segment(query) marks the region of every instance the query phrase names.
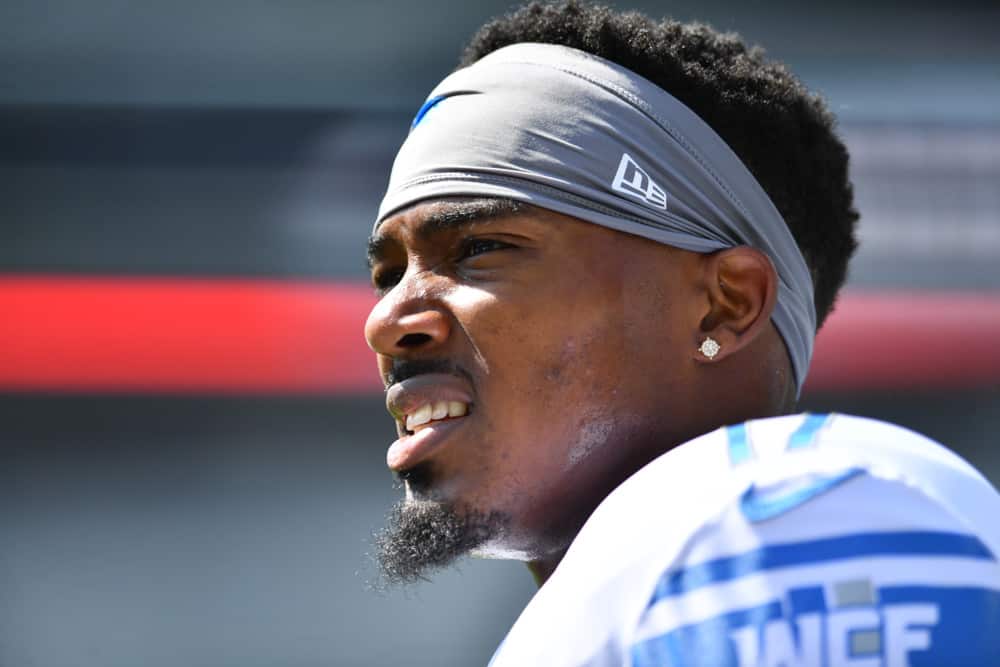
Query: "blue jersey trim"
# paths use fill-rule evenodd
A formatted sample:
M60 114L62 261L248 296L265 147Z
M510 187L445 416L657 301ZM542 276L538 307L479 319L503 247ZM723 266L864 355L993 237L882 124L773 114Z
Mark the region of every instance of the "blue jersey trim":
M791 435L786 448L790 450L807 447L813 444L820 429L822 429L833 416L829 414L811 414L807 413L803 422Z
M962 557L981 560L995 560L992 554L982 542L974 536L954 533L926 531L882 532L864 533L792 543L773 545L736 555L712 560L677 571L665 573L657 584L650 605L664 598L685 593L701 587L732 580L763 571L854 558L876 556L943 556Z
M767 495L762 493L753 485L742 494L740 501L740 508L748 520L752 522L759 522L777 517L832 489L864 472L862 468L853 468L832 476L821 478L809 485L781 495Z
M726 431L727 435L730 460L732 465L736 466L754 457L751 448L748 437L746 424L738 424L727 427Z

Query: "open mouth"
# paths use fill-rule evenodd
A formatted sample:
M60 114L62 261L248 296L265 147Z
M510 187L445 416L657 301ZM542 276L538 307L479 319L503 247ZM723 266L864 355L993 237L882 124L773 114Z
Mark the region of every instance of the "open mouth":
M461 401L437 401L433 403L425 403L412 412L405 415L405 431L409 436L436 422L463 417L468 413L469 405Z
M389 448L387 455L387 464L395 471L405 470L427 459L448 442L452 441L458 430L464 427L474 408L472 388L468 380L460 376L443 373L427 373L405 379L390 386L386 395L386 407L396 420L398 438Z

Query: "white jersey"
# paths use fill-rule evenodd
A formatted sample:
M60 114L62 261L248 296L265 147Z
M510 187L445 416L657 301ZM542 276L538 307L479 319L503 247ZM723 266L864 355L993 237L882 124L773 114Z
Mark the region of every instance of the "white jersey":
M1000 663L1000 495L974 468L939 444L896 425L844 415L799 415L759 420L714 431L667 452L632 476L603 501L577 536L558 568L526 607L491 661L492 667L649 666L831 667L978 666Z

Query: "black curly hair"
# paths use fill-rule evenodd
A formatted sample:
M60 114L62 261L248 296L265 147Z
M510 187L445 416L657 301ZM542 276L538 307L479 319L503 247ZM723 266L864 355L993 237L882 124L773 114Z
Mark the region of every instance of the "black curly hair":
M608 59L654 82L690 107L728 143L770 196L795 238L812 273L818 324L823 324L846 277L848 262L857 246L854 232L858 214L853 205L853 192L848 176L848 152L835 132L835 120L820 97L810 92L780 63L766 60L760 47L749 47L734 33L721 33L706 25L665 19L659 22L637 12L621 13L604 6L569 0L556 4L534 2L484 25L472 38L460 61L461 68L504 46L524 42L552 43L571 47Z

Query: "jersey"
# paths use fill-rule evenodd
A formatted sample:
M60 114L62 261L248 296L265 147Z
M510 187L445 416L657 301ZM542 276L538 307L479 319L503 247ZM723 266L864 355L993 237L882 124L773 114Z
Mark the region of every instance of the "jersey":
M635 473L604 500L581 529L556 570L528 604L491 660L491 667L620 667L831 667L980 666L1000 663L1000 494L972 466L942 446L914 432L879 421L835 414L778 417L719 429L671 450Z

